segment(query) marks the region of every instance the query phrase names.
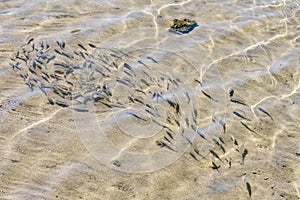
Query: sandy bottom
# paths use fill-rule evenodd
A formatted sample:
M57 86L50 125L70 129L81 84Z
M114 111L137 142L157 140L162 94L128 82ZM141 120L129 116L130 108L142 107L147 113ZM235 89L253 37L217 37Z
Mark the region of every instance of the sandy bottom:
M241 3L234 1L163 1L141 1L137 3L129 1L90 1L86 3L79 1L18 1L0 1L0 13L1 17L0 36L0 199L123 199L175 199L184 200L207 199L300 199L300 88L300 76L299 1L268 1ZM36 48L42 40L54 46L56 40L65 42L69 53L75 55L74 51L83 50L77 44L83 44L91 55L99 55L103 53L92 48L88 43L104 48L120 49L128 54L121 59L135 67L140 59L153 68L149 71L157 77L180 77L179 88L171 92L181 105L179 125L169 124L176 136L174 143L184 138L182 131L190 128L194 117L199 130L204 130L206 140L191 131L193 137L192 145L186 140L181 144L186 145L182 152L175 152L165 147L159 148L154 142L164 136L164 130L147 115L144 121L132 116L124 121L120 109L109 109L101 104L94 111L78 112L71 109L72 101L66 100L70 108L50 104L46 96L37 88L31 91L17 72L12 70L10 58L28 41L28 36L33 37ZM187 18L195 20L200 25L188 34L180 35L168 31L171 21L176 18ZM142 110L139 103L131 104L127 97L132 91L115 84L112 90L114 95L123 94L112 100L121 100L133 110ZM162 117L156 117L158 123L166 123L166 116L178 117L167 101L157 101L151 103L160 107ZM100 136L90 116L100 120L101 131L118 149L114 150L99 141ZM150 155L154 151L164 152L162 157L149 157L133 161L126 151ZM131 80L139 87L144 77L137 72ZM160 91L161 87L152 85L143 91ZM214 141L219 138L223 141L224 152ZM69 63L82 64L83 58L74 59ZM66 61L62 56L56 58L61 61ZM208 151L216 152L220 159ZM194 151L199 148L201 157ZM226 127L225 134L222 125L223 121ZM177 159L167 163L173 156ZM198 84L195 79L200 80L202 85ZM146 168L150 162L152 168ZM234 91L232 98L229 91ZM115 121L109 119L113 115ZM196 118L194 110L198 113Z

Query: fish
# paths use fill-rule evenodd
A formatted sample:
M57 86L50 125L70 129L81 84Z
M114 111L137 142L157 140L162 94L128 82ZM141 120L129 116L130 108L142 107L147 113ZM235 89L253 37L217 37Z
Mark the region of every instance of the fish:
M149 57L146 57L146 58L151 60L156 63L158 63L156 60L151 57L147 56Z
M175 103L172 101L168 99L167 100L167 101L171 107L176 108L176 103Z
M79 29L74 29L76 30L72 30L71 33L74 33L72 34L82 31Z
M248 193L249 197L253 196L252 195L252 192L250 183L248 182L246 182L246 186Z
M145 85L149 87L150 86L144 79L140 79L141 82L145 84Z
M212 169L214 169L218 171L219 173L218 169L222 166L215 164L213 161L212 164Z
M180 114L180 107L178 103L176 103L176 113L179 114Z
M195 79L195 81L199 84L201 85L199 86L203 86L201 82L199 80Z
M219 156L217 155L218 154L213 151L214 150L209 150L212 155L216 158L222 162L223 162Z
M133 75L126 71L124 71L125 74L131 77L133 77Z
M233 147L234 146L236 151L239 152L241 152L239 150L239 146L237 141L233 135L231 135L231 139L233 143Z
M213 138L213 140L222 151L224 154L226 152L225 149L220 143L217 139Z
M156 115L149 110L147 109L145 109L145 111L154 117L156 117Z
M257 109L262 112L267 115L267 116L271 118L271 120L273 120L272 116L266 111L260 107Z
M167 131L166 130L167 135L172 139L174 140L174 139L171 132Z
M130 112L126 112L129 114L133 116L138 119L145 121L148 121L146 119L142 118L134 113Z
M64 49L65 45L66 44L62 41L63 42L56 41L56 42L61 49Z
M55 99L51 97L48 95L47 95L49 103L52 105L56 104L55 103Z
M87 50L82 44L78 43L77 45L85 51L87 51Z
M161 147L165 147L172 151L176 152L176 150L175 150L164 142L162 141L157 140L156 143L157 145Z
M102 101L100 101L101 103L109 108L112 108L112 106L107 103L106 103Z
M247 126L244 122L241 121L241 124L245 127L247 127L245 128L249 130L249 131L257 134L257 132L253 130L249 127L248 128L248 124Z
M207 140L204 134L203 134L197 130L196 133L205 140Z
M188 101L189 104L190 102L190 98L188 92L185 93Z
M30 38L27 42L26 45L30 45L29 44L34 41L34 38Z
M69 107L69 106L66 102L58 100L56 100L56 104L62 107Z
M242 165L244 162L245 158L248 153L248 150L246 149L245 148L242 154Z
M245 120L250 121L251 121L251 120L243 116L239 113L236 111L234 111L233 114Z
M235 90L231 89L229 91L229 96L232 97L233 97L234 93L234 91Z
M171 144L173 143L165 136L164 135L164 139Z
M137 102L138 102L143 105L145 105L143 101L139 99L135 98L132 99Z
M200 161L196 158L196 156L191 152L189 153L191 157L195 159L196 161Z
M126 68L131 71L132 71L132 68L129 64L125 63L124 64L124 68Z
M129 84L122 80L118 79L116 81L127 86L129 86Z
M198 117L198 113L196 109L194 109L194 115L196 119Z
M70 59L74 59L74 57L73 56L63 52L61 52L61 56L62 55Z
M248 107L250 106L243 101L235 98L231 98L230 101L234 103L243 105Z
M55 55L51 56L51 57L47 59L46 64L47 64L51 61L55 59L57 57ZM35 63L35 62L34 61L34 63Z
M186 116L186 119L185 119L187 127L191 126L190 125L188 118Z
M178 127L180 127L180 124L178 120L174 119L174 120Z
M213 101L218 102L218 101L205 92L202 90L200 91L207 97Z
M143 93L145 96L146 94L143 90L137 89L134 90L141 93Z
M138 63L142 64L142 65L148 69L150 68L146 65L146 64L139 60L138 59Z
M231 168L232 162L230 157L229 157L227 154L225 158L228 163L229 167L230 170Z
M221 120L219 120L219 124L221 125L223 129L223 133L227 132L226 131L226 123Z
M120 161L116 160L115 160L111 163L114 165L118 167L122 166L121 165Z
M97 48L94 44L88 43L89 46L93 48Z

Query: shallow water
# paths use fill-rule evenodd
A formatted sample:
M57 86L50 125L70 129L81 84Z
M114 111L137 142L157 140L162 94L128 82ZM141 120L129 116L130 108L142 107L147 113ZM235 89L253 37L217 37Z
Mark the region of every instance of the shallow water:
M300 84L300 28L299 24L300 10L300 1L134 1L0 1L0 62L0 154L0 195L1 199L249 199L246 182L251 185L251 199L300 199L300 193L300 144L299 134L300 102L299 88ZM54 62L66 63L76 69L71 73L76 83L71 95L62 99L52 91L55 85L66 81L44 81L41 72L35 75L28 70L28 66L20 60L23 70L13 70L9 64L17 51L21 52L23 47L28 52L34 43L37 49L42 41L50 45L49 56L56 55L55 60L47 62L48 71L55 70ZM65 101L69 107L50 104L45 94L35 85L32 91L18 74L25 72L45 85L44 89L48 96ZM187 34L176 34L168 30L174 18L195 20L199 25ZM108 87L112 95L107 103L112 107L89 101L96 92L95 86ZM65 41L66 47L59 50L75 57L70 59L55 52L58 48L56 41ZM158 147L156 142L166 136L170 141L168 147ZM102 70L105 65L113 72L102 71L109 75L105 77L95 69ZM180 104L179 114L166 99ZM87 52L86 57L79 56L74 52ZM129 95L144 102L129 100ZM31 38L35 40L28 45L22 46ZM165 131L173 132L174 141ZM78 99L74 98L79 92L83 96ZM31 62L37 55L30 54ZM220 159L216 158L211 151L216 152ZM76 44L81 43L87 51ZM114 61L118 67L112 69ZM124 62L132 68L126 69ZM219 168L214 170L212 162ZM93 62L90 68L84 66ZM116 80L125 81L129 86ZM227 160L231 158L231 168ZM233 97L228 93L234 90ZM154 97L154 93L162 95Z

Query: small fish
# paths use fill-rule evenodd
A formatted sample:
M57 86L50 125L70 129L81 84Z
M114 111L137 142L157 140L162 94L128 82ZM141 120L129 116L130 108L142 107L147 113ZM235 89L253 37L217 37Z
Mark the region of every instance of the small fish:
M62 49L65 47L65 43L62 41L63 42L56 41L57 45Z
M76 30L72 30L71 33L74 33L72 34L82 31L79 29L74 29Z
M97 48L94 44L88 43L89 46L93 48Z
M229 96L232 97L233 97L234 93L234 91L235 90L231 89L229 91Z
M176 106L175 110L176 108L176 113L179 114L180 114L180 107L178 103L176 103Z
M203 86L201 82L199 80L195 79L196 82L200 84L200 86Z
M218 154L213 151L214 150L209 150L212 155L216 158L222 162L223 162L219 156L217 155Z
M245 158L248 153L248 150L246 149L245 148L242 154L242 165L244 162Z
M145 119L140 117L134 113L130 112L126 112L129 114L133 116L138 119L145 121L148 121Z
M233 135L231 135L231 140L233 141L233 145L236 151L239 152L241 152L239 150L239 146L237 141Z
M145 81L147 80L141 79L140 80L141 82L145 84L145 85L149 87L150 85Z
M224 154L226 152L225 149L220 143L217 139L213 138L213 140L222 151Z
M250 107L248 106L250 105L248 105L244 102L241 100L235 98L231 98L230 101L234 103L239 104L246 106Z
M217 100L213 98L208 94L202 90L200 91L207 97L212 100L216 102L219 102Z
M198 131L196 131L197 134L205 140L207 140L205 136L205 135Z
M146 64L139 60L138 59L138 63L142 64L142 65L148 69L150 68L146 65Z
M145 109L145 111L154 117L156 117L156 115L149 110L147 109Z
M273 120L272 116L266 111L260 107L258 109L262 112L268 116Z
M223 129L223 133L227 132L226 131L226 123L221 120L219 120L219 124L221 125Z
M172 101L167 99L167 101L171 107L176 108L176 103L175 103Z
M55 55L51 56L51 57L47 59L46 64L47 64L51 61L55 59L57 57ZM34 61L34 63L35 63L35 62Z
M100 101L101 103L109 108L112 108L112 106L107 103Z
M189 153L191 157L195 159L196 161L200 161L196 158L196 156L191 152Z
M131 77L133 77L133 75L126 71L124 71L125 74Z
M64 52L61 52L61 56L62 55L70 59L74 59L74 57L73 56L68 54Z
M145 96L146 94L143 90L137 89L134 90L141 93L143 93Z
M116 160L115 160L111 163L114 165L118 167L122 166L121 165L120 161Z
M129 84L122 80L118 79L116 81L127 86L129 86Z
M198 113L196 109L194 109L194 115L196 119L198 117Z
M164 135L164 139L171 144L173 143L165 136Z
M146 58L151 60L156 63L158 63L156 60L151 57L147 56L149 57L146 57Z
M174 120L178 127L180 127L180 124L178 120L174 119Z
M231 168L232 162L230 157L227 155L226 154L226 158L225 158L228 163L229 167L230 170Z
M87 50L82 44L78 43L77 45L85 51L87 51Z
M188 92L185 93L188 101L189 104L190 102L190 98Z
M212 169L214 169L218 171L219 173L218 169L222 166L218 165L220 166L216 165L213 161L212 164Z
M34 39L35 38L31 38L27 41L26 45L30 44Z
M167 131L166 130L167 135L172 139L174 140L174 139L171 132Z
M137 98L133 98L134 101L138 102L143 105L145 105L143 101Z
M241 124L245 127L247 127L245 128L249 130L249 131L257 134L257 132L253 130L249 127L248 128L248 124L247 126L244 122L241 121Z
M63 55L62 52L58 51L60 50L54 49L55 52L61 55Z
M131 71L132 71L132 68L129 64L125 63L124 64L124 68L126 68Z
M250 183L248 182L246 182L246 185L249 197L251 197L252 196L252 192Z
M56 100L56 104L62 107L68 107L69 106L66 102L58 100Z
M223 141L222 137L219 137L220 142L224 144L225 144L224 139Z
M189 120L186 116L186 119L185 119L187 127L191 126L190 125Z
M251 120L243 116L239 113L235 111L234 110L233 114L245 120L250 121L251 121Z
M166 144L165 142L157 140L156 143L157 145L161 147L165 147L172 151L175 151L176 152L173 148Z

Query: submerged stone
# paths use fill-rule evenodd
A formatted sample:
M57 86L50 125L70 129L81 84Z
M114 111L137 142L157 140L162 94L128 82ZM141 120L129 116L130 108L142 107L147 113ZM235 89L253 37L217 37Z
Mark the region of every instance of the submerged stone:
M196 27L199 25L193 20L187 19L179 20L181 19L175 19L174 18L173 23L170 27L170 32L173 32L179 34L186 34L190 32Z

